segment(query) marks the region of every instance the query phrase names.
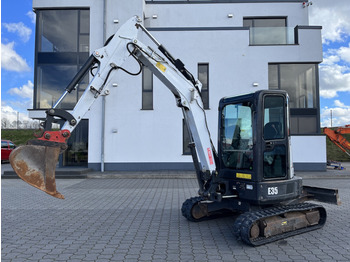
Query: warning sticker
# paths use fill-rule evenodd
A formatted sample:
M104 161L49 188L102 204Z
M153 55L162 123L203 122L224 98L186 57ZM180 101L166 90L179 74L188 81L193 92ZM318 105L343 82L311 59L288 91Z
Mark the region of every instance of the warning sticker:
M241 173L236 173L236 178L251 179L252 175L251 174Z
M166 70L166 67L162 64L163 63L157 62L156 67L158 68L163 72L167 71Z
M212 152L210 148L207 148L208 156L209 160L209 164L212 165L213 165L213 157Z

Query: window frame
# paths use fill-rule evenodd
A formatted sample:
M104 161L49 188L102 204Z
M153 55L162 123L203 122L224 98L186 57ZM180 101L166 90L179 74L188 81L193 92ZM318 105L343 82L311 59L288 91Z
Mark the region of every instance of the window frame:
M247 17L243 17L243 27L244 25L244 21L247 20L253 20L253 24L254 24L254 20L272 20L276 19L274 20L280 19L285 21L285 27L287 27L287 21L288 23L287 18L289 17L285 16L250 16L252 17L248 16ZM253 25L252 25L252 27L257 27Z
M191 155L191 150L188 144L192 142L191 139L189 130L186 123L185 119L182 119L182 154L185 155Z
M34 79L33 106L33 110L42 110L50 108L42 106L42 102L39 94L45 90L43 82L39 82L42 76L40 70L46 66L72 66L76 68L77 73L88 58L90 54L90 31L87 33L80 33L83 16L82 11L88 11L89 23L90 24L91 15L90 8L86 7L80 8L54 8L50 9L38 8L36 10L36 31L35 38ZM46 11L77 11L77 33L76 52L53 52L41 51L42 44L41 37L43 36L42 31L42 20L40 20L40 12L44 12ZM88 85L89 80L87 74L78 86L74 94L70 94L69 98L72 99L75 94L75 101L77 102ZM88 50L86 52L82 52L80 48L80 40L81 36L88 36ZM67 110L73 109L74 105L63 106L63 104L58 107ZM62 84L62 93L64 92L65 84ZM52 101L53 105L56 101Z
M142 68L142 93L141 110L153 110L154 108L154 96L153 98L154 92L154 88L153 84L154 84L153 78L153 74L151 70L148 67L144 66ZM147 104L145 100L146 98L146 94L150 94L151 95L147 98L151 98L150 105L151 106L146 106L146 104ZM146 83L146 79L145 78L146 74L149 74L150 83ZM146 88L146 84L149 85L150 89Z
M289 39L288 32L288 17L286 16L245 16L247 17L243 17L243 21L242 23L243 27L249 27L249 45L256 46L263 45L261 46L267 45L265 46L276 45L288 45L295 44L295 38L293 42L293 43L287 40ZM268 43L266 43L260 42L256 40L255 39L258 34L256 35L257 34L253 31L255 27L256 28L264 28L264 26L257 26L253 25L258 21L255 20L283 20L284 22L284 26L269 26L265 28L272 27L281 28L285 28L284 41L280 42L272 43L274 42ZM252 25L245 25L245 21L249 21L247 20L252 20ZM294 34L294 29L293 31L293 36Z
M88 166L89 144L89 127L90 123L89 119L82 119L77 126L73 131L71 135L67 141L68 148L60 155L59 160L59 167L70 166ZM60 129L65 123L63 120L59 120ZM84 147L81 145L76 148L76 144L80 143L85 143Z
M320 122L320 110L319 87L319 70L318 63L311 62L307 62L297 63L294 62L290 63L269 63L268 66L269 67L268 71L269 77L270 77L270 66L277 66L277 86L275 86L272 89L270 85L271 83L270 78L268 80L268 88L271 90L284 90L281 86L281 78L282 78L281 74L280 65L314 65L315 72L314 76L315 82L314 81L315 87L315 93L313 94L315 97L313 103L313 107L306 108L290 107L290 116L291 122L290 129L291 135L302 135L319 134L321 133ZM292 124L292 120L293 121L297 120L299 124L299 120L298 117L305 118L305 117L314 118L316 121L316 125L313 130L316 132L300 132L300 128Z
M210 109L210 105L209 86L209 63L204 63L200 62L202 63L198 63L197 68L198 76L197 74L198 80L202 83L201 99L202 97L203 105L204 109L208 110ZM202 84L204 83L204 81L201 81L200 72L200 67L201 67L204 66L206 67L206 84Z
M254 146L253 142L254 138L254 130L253 126L254 116L254 112L253 105L249 103L233 103L231 104L226 104L222 109L221 114L220 139L220 160L224 167L233 170L237 170L241 171L250 172L254 171ZM234 120L232 136L227 140L226 132L231 129L227 129L228 122L226 126L226 120ZM227 112L231 111L230 107L236 107L236 118L227 117ZM250 129L240 129L243 127L242 118L245 122L249 121L249 125ZM247 117L243 118L243 117L245 112L241 110L247 110L249 107L249 118ZM246 161L237 161L240 159L244 159ZM243 136L240 135L245 133L247 135ZM226 108L230 109L230 111L226 111Z

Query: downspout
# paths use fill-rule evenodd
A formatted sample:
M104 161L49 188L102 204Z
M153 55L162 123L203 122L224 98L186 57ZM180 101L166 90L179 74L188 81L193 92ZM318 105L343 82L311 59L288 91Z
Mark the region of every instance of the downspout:
M104 150L105 146L104 147L105 137L105 102L106 96L104 95L102 95L102 119L101 136L101 141L102 139L101 148L101 172L104 172L104 160L105 162L104 154L105 154Z
M105 162L104 164L105 158L105 95L102 95L102 117L101 122L102 120L101 127L101 172L105 172L104 171ZM103 3L103 44L106 40L106 10L107 0L104 0Z

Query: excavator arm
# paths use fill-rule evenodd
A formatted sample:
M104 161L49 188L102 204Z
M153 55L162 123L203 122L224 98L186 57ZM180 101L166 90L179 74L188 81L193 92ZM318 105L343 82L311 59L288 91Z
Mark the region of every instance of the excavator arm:
M174 59L168 51L144 28L139 17L132 17L107 42L103 48L96 49L67 87L65 91L52 108L46 111L47 116L43 126L43 132L37 139L31 140L25 145L17 148L10 154L10 163L18 176L31 185L55 197L63 199L63 195L56 190L55 177L55 170L58 160L59 154L67 148L67 141L71 133L100 96L109 94L109 82L112 76L116 71L121 70L131 75L136 75L140 73L143 66L147 66L165 85L175 95L177 106L181 108L195 148L191 148L201 193L205 191L205 184L210 177L216 174L215 151L210 136L200 93L201 83L192 76L179 59ZM70 94L88 71L95 68L93 77L86 89L71 113L58 108L65 97ZM150 47L137 39L140 28L155 44L165 57L158 54ZM132 56L140 64L140 70L136 73L132 73L123 68L123 63ZM52 131L52 124L57 117L66 121L60 131Z
M324 128L324 132L330 140L331 141L337 146L345 153L349 156L350 156L350 142L341 134L350 134L350 125L346 125L345 127L340 127L336 130L333 130L328 128Z

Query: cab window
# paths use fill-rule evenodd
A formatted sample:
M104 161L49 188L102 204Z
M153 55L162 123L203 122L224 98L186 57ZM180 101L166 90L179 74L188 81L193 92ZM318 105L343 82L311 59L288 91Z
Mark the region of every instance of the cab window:
M284 98L280 96L266 96L264 103L264 130L263 135L265 140L283 139L285 138L284 111Z
M252 110L250 106L245 104L229 104L224 107L222 113L221 143L222 153L221 155L222 161L226 167L241 170L253 170L253 142L252 119Z
M286 116L285 115L285 101L283 96L276 96L273 95L269 96L264 96L264 122L263 137L266 143L265 148L263 155L264 162L263 163L263 171L265 179L273 179L285 177L287 173L287 151L285 143L286 134L285 129Z

